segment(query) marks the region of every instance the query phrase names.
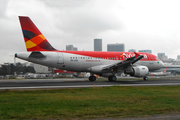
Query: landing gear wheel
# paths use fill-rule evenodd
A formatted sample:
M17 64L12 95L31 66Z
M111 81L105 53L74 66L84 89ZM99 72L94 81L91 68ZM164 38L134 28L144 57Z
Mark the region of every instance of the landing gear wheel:
M89 79L89 81L96 81L96 77L94 76L90 76Z
M147 75L146 77L143 77L144 82L145 81L149 80L148 79Z
M117 80L116 76L110 76L109 75L108 80L111 81L115 82Z

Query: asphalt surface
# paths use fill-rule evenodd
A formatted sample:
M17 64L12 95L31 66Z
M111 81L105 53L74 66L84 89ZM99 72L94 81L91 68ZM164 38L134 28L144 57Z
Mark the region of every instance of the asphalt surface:
M173 78L167 77L164 77L160 78L151 78L147 81L139 80L140 79L130 78L128 79L126 78L118 80L115 82L105 81L107 80L101 81L88 81L87 78L65 79L35 79L17 80L0 80L0 90L7 89L45 89L62 88L66 88L85 87L99 87L118 86L154 86L173 85L180 85L180 77L171 77Z

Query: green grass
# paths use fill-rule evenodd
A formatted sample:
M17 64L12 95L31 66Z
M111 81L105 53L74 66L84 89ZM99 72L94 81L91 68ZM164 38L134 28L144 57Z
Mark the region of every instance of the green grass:
M43 90L9 91L0 91L0 119L78 119L105 118L113 117L111 118L131 117L146 116L158 114L180 113L180 86L167 86L145 87L127 87L113 86L115 87L87 88L66 89L52 90Z

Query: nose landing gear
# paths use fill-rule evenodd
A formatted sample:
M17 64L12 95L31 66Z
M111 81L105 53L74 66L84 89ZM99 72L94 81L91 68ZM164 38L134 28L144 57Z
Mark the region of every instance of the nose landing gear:
M143 77L144 82L145 81L149 80L148 79L147 75L146 77Z

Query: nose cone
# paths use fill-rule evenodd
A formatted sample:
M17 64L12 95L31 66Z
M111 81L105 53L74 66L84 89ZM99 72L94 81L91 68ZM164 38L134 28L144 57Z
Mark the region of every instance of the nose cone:
M164 67L164 63L161 61L159 61L159 69Z

